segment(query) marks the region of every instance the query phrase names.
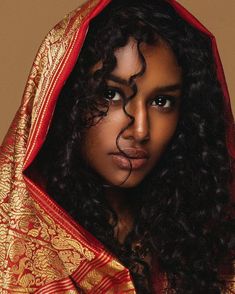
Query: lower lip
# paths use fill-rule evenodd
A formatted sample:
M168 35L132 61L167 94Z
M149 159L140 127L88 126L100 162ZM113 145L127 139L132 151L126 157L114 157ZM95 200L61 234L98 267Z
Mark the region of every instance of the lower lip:
M128 159L121 155L114 155L113 153L112 158L113 161L119 168L124 169L130 170L132 168L134 170L142 168L146 164L147 160L147 158L132 159ZM131 161L131 166L130 164Z

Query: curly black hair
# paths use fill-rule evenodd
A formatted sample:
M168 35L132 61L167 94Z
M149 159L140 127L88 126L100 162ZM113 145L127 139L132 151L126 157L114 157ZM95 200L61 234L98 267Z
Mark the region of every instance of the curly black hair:
M181 18L167 1L161 0L114 0L91 22L85 42L76 64L59 97L49 132L45 142L35 162L35 166L46 180L46 190L69 214L98 239L129 269L138 293L152 293L151 270L149 266L142 258L147 251L158 260L160 271L166 275L168 282L166 293L214 293L221 293L226 286L226 282L221 273L221 269L229 257L231 250L231 232L234 228L230 211L229 184L231 180L231 159L227 153L225 133L227 125L224 112L224 97L217 77L210 39ZM169 45L176 57L183 74L183 89L179 123L172 139L157 165L145 179L131 191L130 202L134 194L136 205L136 218L133 229L126 238L124 244L120 244L114 236L114 230L117 223L117 216L105 198L102 183L95 173L85 166L78 151L85 130L91 127L106 115L109 109L107 102L99 98L105 90L107 78L116 66L115 50L127 44L130 37L136 40L143 68L137 75L144 74L146 64L140 49L140 43L152 44L163 40ZM134 93L127 99L132 99L138 90L135 84L136 76L132 76L129 81ZM102 68L92 73L91 68L102 60ZM140 249L133 250L132 244L137 241L141 243ZM123 111L128 101L124 101Z

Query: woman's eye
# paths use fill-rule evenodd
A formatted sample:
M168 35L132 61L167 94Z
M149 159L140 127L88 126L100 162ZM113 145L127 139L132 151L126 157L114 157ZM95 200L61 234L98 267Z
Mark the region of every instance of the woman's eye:
M109 100L114 101L118 101L122 100L122 96L117 90L113 89L107 89L106 91L105 89L104 96L105 99L111 101Z
M160 108L165 109L165 110L173 107L175 103L175 98L171 96L159 96L157 97L153 100L152 100L151 104L152 106Z

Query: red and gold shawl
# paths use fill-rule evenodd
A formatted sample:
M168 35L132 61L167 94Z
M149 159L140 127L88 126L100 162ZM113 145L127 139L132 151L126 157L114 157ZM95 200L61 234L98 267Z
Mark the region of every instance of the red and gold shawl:
M57 98L77 59L89 26L89 21L97 15L111 0L91 0L71 13L51 30L40 47L31 70L24 93L21 105L2 144L0 152L0 293L71 293L81 293L80 289L86 293L136 293L129 271L92 236L78 224L34 182L23 173L32 163L44 141L51 121ZM227 144L230 155L235 159L235 136L234 125L227 88L214 36L209 32L190 14L174 0L168 0L181 16L207 35L212 40L215 60L217 64L218 76L223 88L225 96L226 119L228 123L227 134ZM159 287L165 282L159 279ZM231 289L231 293L235 293L235 290Z

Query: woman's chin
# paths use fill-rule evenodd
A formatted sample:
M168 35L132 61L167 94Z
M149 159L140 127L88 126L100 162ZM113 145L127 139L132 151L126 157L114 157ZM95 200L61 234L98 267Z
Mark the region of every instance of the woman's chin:
M114 178L110 179L110 178L105 180L106 184L104 185L122 188L134 188L140 184L142 182L143 178L144 177L138 177L131 174L128 178L128 176L124 177Z

